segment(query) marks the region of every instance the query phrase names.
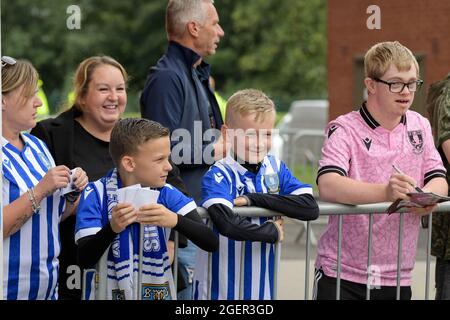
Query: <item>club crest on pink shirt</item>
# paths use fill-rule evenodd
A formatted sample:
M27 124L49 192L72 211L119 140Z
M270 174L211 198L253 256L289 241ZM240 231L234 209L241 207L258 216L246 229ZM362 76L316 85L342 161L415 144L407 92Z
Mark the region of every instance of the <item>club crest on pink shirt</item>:
M408 139L410 143L413 147L413 152L416 154L421 154L423 151L423 135L421 130L414 130L412 131L408 131Z

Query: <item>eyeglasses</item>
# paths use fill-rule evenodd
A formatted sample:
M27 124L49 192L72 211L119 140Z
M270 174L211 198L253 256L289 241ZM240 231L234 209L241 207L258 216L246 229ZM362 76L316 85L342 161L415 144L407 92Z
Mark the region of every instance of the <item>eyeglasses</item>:
M421 86L423 84L423 80L416 80L408 83L400 82L387 82L378 78L372 78L377 82L379 82L385 84L389 86L389 91L393 93L399 93L403 92L404 89L407 85L409 92L414 92L418 90Z
M1 65L3 69L6 66L11 65L11 66L16 64L16 60L14 58L7 56L2 56L1 59Z

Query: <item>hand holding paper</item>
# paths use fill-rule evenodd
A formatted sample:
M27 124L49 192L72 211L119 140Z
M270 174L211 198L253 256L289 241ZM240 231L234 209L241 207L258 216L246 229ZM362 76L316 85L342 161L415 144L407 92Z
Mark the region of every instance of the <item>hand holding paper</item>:
M158 192L149 188L142 188L140 184L134 185L118 189L118 205L128 203L136 212L136 219L132 222L136 222L166 227L171 227L175 226L178 220L175 214L163 206L156 203L160 192Z
M400 209L404 207L408 207L425 208L432 210L433 208L432 207L438 203L450 201L450 197L443 196L430 192L415 192L413 193L408 193L409 200L398 199L394 202L391 205L388 209L389 214L396 212ZM426 208L430 206L431 208Z
M116 233L120 233L129 225L135 222L137 217L137 211L131 204L127 203L120 203L112 209L112 217L110 222L112 230Z
M66 187L62 188L61 189L61 195L64 195L71 192L76 191L76 186L75 188L74 180L75 174L77 170L77 168L70 170L70 175L69 182Z
M69 182L66 187L62 188L61 189L61 195L65 195L69 193L76 192L81 192L87 185L89 181L85 171L80 168L80 167L73 168L75 169L70 170L70 175Z
M172 228L176 226L178 222L178 215L168 209L164 206L160 204L156 204L145 205L140 208L137 221L144 224L148 224L163 227Z

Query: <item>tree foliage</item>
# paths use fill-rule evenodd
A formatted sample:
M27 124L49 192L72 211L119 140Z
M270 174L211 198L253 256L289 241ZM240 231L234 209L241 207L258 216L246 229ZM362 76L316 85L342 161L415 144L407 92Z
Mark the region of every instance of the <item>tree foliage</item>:
M31 0L15 0L1 2L2 54L28 59L36 66L44 82L51 106L55 111L70 89L74 71L79 62L88 56L100 54L110 55L123 64L131 76L129 109L138 111L138 92L142 89L148 69L165 51L167 43L164 27L166 0L137 0L121 1L99 0L80 0L76 3L81 9L81 29L69 30L66 24L70 14L66 13L67 7L75 3L70 0L42 0L38 2ZM218 90L226 97L236 90L248 87L260 88L273 97L282 107L286 107L291 100L303 98L318 98L326 96L326 68L325 64L326 38L325 30L326 0L254 0L250 1L228 0L215 0L225 35L215 55L207 60L212 64Z

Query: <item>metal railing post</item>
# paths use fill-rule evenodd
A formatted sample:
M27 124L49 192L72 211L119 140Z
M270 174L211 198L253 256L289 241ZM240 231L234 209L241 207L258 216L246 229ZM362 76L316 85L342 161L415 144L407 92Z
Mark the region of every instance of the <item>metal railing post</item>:
M240 277L239 294L239 298L240 300L244 300L244 284L245 262L245 249L246 241L241 241L241 251L240 270Z
M174 272L173 273L174 287L176 292L177 292L178 276L178 258L179 240L179 236L178 232L173 230L175 232L174 237L174 255L173 264L174 264L173 268Z
M211 287L210 282L211 284L212 265L211 260L212 262L212 257L213 253L209 251L208 256L208 264L207 273L208 271L207 278L207 282L206 280L207 286L207 296L208 300L211 300ZM208 226L213 230L214 228L211 219L208 219L207 221ZM219 237L219 242L220 240L220 235Z
M371 261L372 250L372 246L373 226L373 214L369 214L369 225L368 246L368 255L367 270L368 274L367 283L366 296L366 300L370 300L371 289L371 285L370 281L373 280Z
M82 291L82 295L81 300L86 300L86 281L88 270L83 270L82 273L82 288L81 286Z
M305 258L306 262L305 269L305 290L304 299L308 301L309 295L309 269L310 249L310 236L311 230L310 221L307 221L306 232L306 254Z
M400 212L399 229L399 235L398 248L397 269L397 281L396 296L396 300L400 300L401 278L401 272L402 254L403 234L403 224L404 214Z
M430 275L431 251L432 230L432 213L430 213L427 218L428 218L428 228L427 237L426 266L426 274L425 293L425 300L429 300L429 279Z
M275 242L274 248L275 252L274 253L275 257L274 264L274 276L273 287L272 298L273 300L277 300L278 278L279 261L281 257L281 244L282 243L278 242L276 244Z
M142 279L143 259L144 244L145 230L145 226L142 224L140 224L139 233L139 258L138 271L137 286L136 283L134 287L135 289L135 299L138 300L142 300ZM133 260L134 262L134 257Z
M343 216L339 214L338 229L338 242L337 263L337 269L336 290L336 300L340 300L340 280L341 266L342 236Z
M108 297L107 290L107 258L109 250L109 246L105 251L100 260L98 264L98 291L96 291L96 300L107 300L107 295Z

